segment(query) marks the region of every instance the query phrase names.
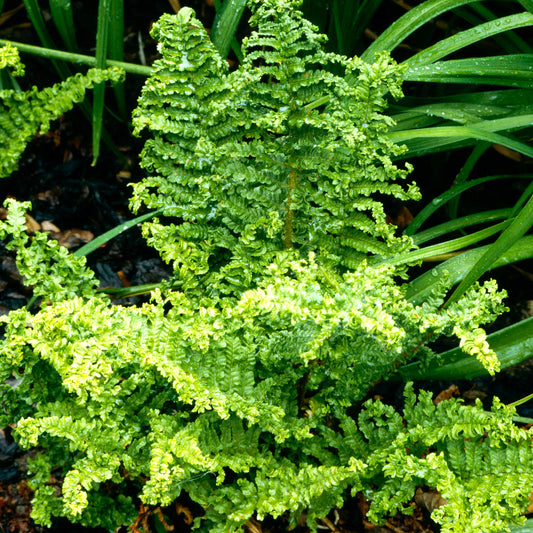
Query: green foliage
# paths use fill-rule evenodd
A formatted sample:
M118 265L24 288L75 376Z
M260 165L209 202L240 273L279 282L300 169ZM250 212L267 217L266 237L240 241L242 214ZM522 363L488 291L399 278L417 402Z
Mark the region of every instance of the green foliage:
M0 90L0 129L2 133L0 139L0 177L6 177L16 170L18 161L27 144L37 132L43 133L47 131L51 121L58 118L73 107L74 103L83 101L86 91L94 86L107 80L118 81L123 78L123 72L114 66L106 70L90 69L85 75L77 74L60 83L40 90L36 87L24 92L20 92L13 90ZM18 60L18 56L13 56L13 47L4 48L0 61L18 69L19 74L22 66Z
M468 470L445 460L450 441L480 438L486 433L496 442L484 451L488 458L512 434L520 457L530 457L528 436L512 426L510 411L500 406L494 415L460 406L457 402L441 403L436 410L429 398L415 408L415 395L408 393L412 407L402 416L378 402L366 402L356 420L347 413L361 403L371 387L401 363L417 355L432 358L427 342L442 333L449 334L466 321L474 303L485 312L484 321L501 311L500 294L474 290L454 308L442 312L438 296L416 308L404 299L403 289L393 282L393 268L370 269L364 264L332 285L331 278L313 259L272 266L257 289L245 292L236 306L231 298L198 305L179 292L171 292L138 309L115 306L98 298L73 298L43 308L36 316L20 310L10 318L10 331L2 349L3 370L7 376L24 364L27 373L18 388L7 393L35 408L17 422L17 434L22 445L68 451L61 503L47 496L45 487L36 494L35 518L48 524L50 511L84 523L105 523L93 518L107 496L102 481L115 482L124 493L132 483L145 503L167 505L184 490L207 509L205 530L215 531L236 530L253 514L278 516L290 510L293 522L305 510L310 528L335 505L341 505L347 490L365 490L374 501L373 518L400 509L412 497L415 486L426 482L439 488L451 501L441 521L445 525L466 508L477 521L494 495L491 482L472 504ZM513 488L518 508L520 489L510 464L502 482ZM39 387L31 386L39 364ZM398 493L398 479L406 477ZM399 495L390 501L388 490ZM120 465L129 473L125 480ZM444 482L455 479L450 488Z
M30 206L30 202L20 203L8 198L5 203L8 210L8 215L5 221L0 221L0 239L10 239L6 246L7 250L17 250L17 267L20 274L24 277L26 285L33 287L34 296L45 298L44 303L67 299L79 295L89 297L95 295L95 289L98 284L93 272L85 267L86 257L77 257L70 254L66 248L59 245L57 241L48 238L46 233L37 232L30 238L26 232L25 213Z
M154 64L155 74L147 81L133 118L137 133L147 127L155 136L145 144L141 164L154 175L134 185L133 207L165 208L165 215L179 217L180 224L161 224L156 221L145 225L146 237L174 267L182 287L189 290L199 286L202 291L240 292L253 285L281 250L296 249L305 255L312 251L324 262L353 269L368 253L386 256L411 248L410 240L395 238L392 227L386 223L382 203L372 198L377 192L405 200L419 197L413 186L407 192L395 181L406 177L407 171L395 167L390 158L403 150L385 139L384 133L392 122L381 112L385 106L383 95L388 91L400 96L401 70L384 54L373 65L322 51L323 37L288 4L281 9L267 2L259 3L252 23L259 27L243 45L244 59L242 67L231 74L189 9L182 9L176 17L164 16L153 29L164 58Z
M189 8L161 19L154 29L162 55L143 91L134 119L136 132L149 131L141 162L152 175L134 186L132 206L162 209L164 219L144 225L147 238L174 267L173 285L153 293L151 302L136 308L114 305L94 291L94 278L81 258L73 257L41 235L24 234L24 206L10 201L8 219L0 225L0 235L17 254L18 267L44 303L35 315L23 308L3 317L6 333L0 345L0 379L18 378L2 385L2 424L11 424L22 447L40 446L30 467L36 492L32 516L40 523L49 525L52 515L110 529L134 522L134 497L149 505L168 505L184 491L206 511L194 524L203 532L239 531L250 517L287 516L291 527L304 517L310 529L351 494L361 492L372 502L369 517L378 524L393 512L409 512L416 487L427 484L440 492L447 503L432 514L444 531L496 533L508 523L520 523L533 484L531 431L513 425L514 409L495 400L490 412L452 399L434 404L429 394L406 385L404 406L397 409L368 398L373 388L410 360L430 367L438 358L431 344L441 336L457 336L461 349L494 374L500 364L480 327L503 312L503 295L493 282L472 285L458 300L443 306L450 285L445 276L415 304L407 298L408 286L397 281L402 271L377 260L409 250L412 241L394 236L376 192L404 199L418 197L414 187L406 192L398 182L408 174L391 162L402 151L386 138L391 122L384 113L386 91L399 96L402 72L387 55L377 55L374 65L323 51L323 39L297 9L298 1L270 0L253 3L255 31L245 43L243 66L231 73ZM49 483L60 478L61 490Z
M15 76L20 76L24 75L24 67L20 60L19 53L17 49L9 44L0 48L0 69L3 69L7 67L13 70L12 75Z

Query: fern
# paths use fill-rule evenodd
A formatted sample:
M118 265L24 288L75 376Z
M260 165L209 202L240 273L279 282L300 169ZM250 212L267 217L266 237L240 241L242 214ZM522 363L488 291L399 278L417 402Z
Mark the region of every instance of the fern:
M182 288L226 293L254 286L264 270L282 250L298 249L304 255L313 250L321 261L343 267L354 267L369 253L387 256L410 247L410 241L395 238L391 227L386 224L382 203L371 198L377 192L403 199L418 197L414 186L407 192L393 181L405 178L408 170L399 170L390 159L402 151L382 135L392 121L381 113L387 88L398 97L402 70L384 55L373 66L322 51L323 38L299 12L266 2L257 4L252 22L259 26L245 44L243 66L230 74L190 9L182 9L176 17L164 16L156 26L154 36L165 35L159 47L164 57L155 64L156 73L147 81L134 116L137 133L144 127L154 132L154 140L148 140L142 155L143 166L155 174L134 186L133 209L138 209L142 203L151 208L167 207L165 214L179 217L181 224L146 223L145 236L175 268L178 283ZM327 105L318 103L327 98Z
M395 237L374 194L379 191L403 199L416 196L414 188L406 192L398 182L408 173L391 163L398 150L384 137L391 120L383 114L385 92L400 93L401 70L385 55L373 65L324 52L322 36L302 16L293 0L269 0L252 4L255 31L245 44L243 68L230 73L189 8L161 19L155 27L162 55L144 89L133 121L137 132L150 132L141 160L151 175L134 187L132 207L164 208L164 218L144 227L146 237L175 268L174 286L153 293L151 301L140 307L115 306L95 291L95 280L82 259L71 256L37 232L32 238L23 231L25 204L8 201L8 219L0 224L0 234L16 252L19 268L43 303L36 315L23 308L1 318L6 334L0 342L0 378L18 377L18 387L2 385L2 423L11 424L22 447L40 446L30 465L35 492L33 516L40 524L50 524L53 516L110 529L135 522L135 497L150 506L168 505L185 492L206 511L194 523L203 532L239 531L250 518L287 516L291 527L305 520L310 530L351 494L361 492L372 502L368 517L378 524L393 512L408 512L416 487L426 484L437 489L448 503L432 513L444 532L497 532L508 523L519 523L531 489L532 431L514 427L514 410L495 401L491 412L450 399L435 406L429 394L406 385L403 410L367 398L376 384L391 377L399 366L417 357L431 364L437 357L430 344L440 336L456 336L462 348L494 374L499 364L480 327L504 311L503 296L493 282L473 286L460 300L442 309L448 281L439 281L427 300L416 305L406 299L406 287L398 282L399 271L373 260L411 247L410 241ZM60 478L61 490L49 483Z
M0 90L0 177L8 176L17 169L18 161L28 143L37 132L45 133L48 129L50 122L71 109L75 103L83 101L87 90L104 81L110 80L114 82L120 81L123 77L123 70L113 67L105 70L91 69L84 75L78 74L62 82L41 90L36 87L24 92L18 92L14 90ZM14 73L20 75L24 71L18 55L13 47L9 46L0 49L0 68L7 66L15 69Z

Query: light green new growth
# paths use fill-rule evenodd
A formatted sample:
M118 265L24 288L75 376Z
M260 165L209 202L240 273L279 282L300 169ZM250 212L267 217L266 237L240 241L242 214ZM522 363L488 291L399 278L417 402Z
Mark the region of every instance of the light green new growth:
M84 75L78 74L62 82L40 90L36 87L24 92L18 92L14 90L0 90L0 177L8 176L17 169L18 161L27 144L35 134L39 132L43 133L47 131L51 121L58 118L73 107L74 103L82 102L87 90L93 88L96 84L109 80L115 82L120 81L124 75L123 70L114 67L105 70L91 69ZM0 49L0 68L7 66L15 69L14 74L23 74L23 67L18 56L18 51L10 45Z
M28 236L25 217L25 212L31 207L29 202L20 203L8 198L5 205L8 209L8 214L5 221L0 221L0 240L11 239L5 247L9 250L17 250L17 270L24 279L26 285L33 287L33 293L35 297L44 297L43 303L64 300L79 295L87 297L93 296L98 282L93 272L85 267L86 258L74 256L68 252L67 248L59 245L57 241L48 238L47 234L43 232L36 232L32 237Z
M6 68L12 69L11 75L15 76L20 76L24 75L24 65L21 63L18 49L8 43L8 44L0 49L0 70Z
M404 199L410 196L395 182L406 174L390 162L397 149L385 139L390 120L383 114L385 90L399 94L401 71L384 55L373 66L322 51L323 39L296 9L298 2L267 0L252 4L257 30L244 45L245 60L241 69L230 74L190 9L162 18L155 28L162 54L154 76L148 80L134 118L135 128L151 133L141 157L151 176L134 186L133 207L165 208L165 218L144 227L147 238L174 267L177 290L158 291L141 307L116 306L94 293L94 280L84 263L37 234L31 238L23 232L23 205L10 201L8 219L0 224L1 238L11 235L10 247L16 250L19 268L44 301L38 314L20 308L3 318L6 335L0 343L0 380L19 378L16 387L3 384L0 424L11 424L22 447L39 446L39 453L30 464L35 492L32 515L38 523L50 524L52 515L111 530L135 521L134 495L149 506L169 505L184 491L205 510L194 523L201 532L239 532L250 518L286 517L289 529L304 521L311 530L332 510L360 491L371 503L369 518L378 524L395 512L409 513L416 488L424 484L437 490L447 503L432 513L444 533L498 533L508 524L520 522L533 484L533 432L513 425L514 410L495 400L490 412L452 399L434 404L430 394L406 385L404 407L397 410L369 397L375 385L393 376L400 365L415 358L430 366L438 357L430 344L441 336L456 336L464 351L479 359L490 374L498 370L498 361L480 328L505 310L494 282L473 286L460 300L443 309L448 283L441 279L428 299L415 305L406 299L406 289L391 266L372 267L372 258L402 251L411 246L384 223L383 205L373 197L379 191ZM63 483L60 491L50 483L52 475Z

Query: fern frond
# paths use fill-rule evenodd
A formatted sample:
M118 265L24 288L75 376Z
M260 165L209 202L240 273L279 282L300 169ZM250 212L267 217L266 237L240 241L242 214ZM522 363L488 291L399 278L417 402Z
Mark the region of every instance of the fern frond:
M17 92L13 90L0 90L0 177L9 176L17 167L17 163L27 144L37 132L43 133L48 130L50 122L71 109L75 103L79 103L84 99L86 91L105 81L117 82L122 80L124 75L123 70L113 67L105 70L91 69L85 75L77 74L58 84L40 90L35 87L25 92Z
M399 95L401 71L389 58L381 57L375 67L323 51L324 36L296 10L281 7L281 2L271 0L254 4L252 23L258 27L244 43L244 60L241 68L230 74L190 9L181 10L176 17L164 17L154 29L154 36L163 36L159 47L163 57L155 64L156 72L146 84L134 117L137 132L147 128L155 137L147 142L142 155L144 167L154 174L135 187L132 206L157 208L174 203L173 215L182 219L178 231L159 240L150 230L150 242L171 261L183 288L192 289L189 279L198 279L198 287L215 287L222 293L233 294L254 286L254 281L284 248L312 252L343 269L355 267L368 254L387 256L411 246L408 240L395 239L392 228L386 224L382 204L371 198L377 191L404 199L417 197L414 187L407 191L392 181L404 179L410 168L398 169L390 159L400 150L383 136L391 121L383 115L385 89ZM220 266L208 276L190 262L189 255ZM202 239L192 237L194 224L202 226ZM312 107L323 98L329 101L326 106ZM168 253L169 248L188 251L187 257L181 252ZM352 238L336 238L349 233Z
M6 44L6 45L0 48L0 69L7 68L13 69L11 73L14 76L20 76L24 75L24 66L21 61L18 49L9 43Z

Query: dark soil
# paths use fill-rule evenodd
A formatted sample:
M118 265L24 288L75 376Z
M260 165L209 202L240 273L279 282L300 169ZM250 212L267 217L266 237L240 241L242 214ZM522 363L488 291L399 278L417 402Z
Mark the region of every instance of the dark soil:
M0 203L8 196L33 202L32 216L39 229L52 228L50 236L60 241L73 251L92 238L133 217L128 209L129 183L138 180L144 174L136 162L142 143L130 136L127 126L111 120L106 124L122 156L118 157L105 147L97 165L91 166L91 127L75 109L52 125L50 132L36 137L27 150L16 173L0 182ZM0 532L41 533L45 531L89 532L93 530L58 521L48 530L35 525L30 517L32 492L27 483L26 474L27 453L20 450L7 429L0 431ZM168 268L145 244L137 227L118 237L90 255L89 264L96 272L102 287L122 287L156 282L168 276ZM343 508L333 513L318 526L325 531L395 533L423 532L436 533L438 528L429 517L430 511L440 504L439 495L421 486L413 500L414 513L410 516L391 517L385 525L377 527L364 520L368 504L362 496L347 500ZM421 387L439 394L458 396L469 402L479 398L488 404L495 394L505 402L512 402L530 393L533 380L533 363L528 363L506 370L494 378L484 378L468 381L421 383ZM172 12L168 2L156 0L152 2L130 1L126 23L126 61L139 62L139 34L148 65L154 59L155 47L148 34L151 23L163 12ZM497 273L498 281L509 291L511 311L498 325L513 323L531 314L533 298L533 263L508 268ZM429 198L447 189L466 158L467 152L457 151L449 161L446 155L415 160L415 177ZM5 314L28 303L32 293L22 283L11 256L0 243L0 313ZM192 518L202 512L184 497L164 513L175 531L189 531ZM26 42L36 39L21 11L1 33L3 37ZM33 60L28 82L46 85L56 81L46 60ZM375 395L394 405L401 405L403 384L385 384L376 389ZM492 173L500 166L517 172L523 163L514 161L495 151L486 162ZM251 521L247 524L251 533L287 531L285 521L279 520L261 524ZM196 7L209 26L214 14L207 1L181 2ZM138 527L149 526L153 532L157 513L155 509L146 509L139 516ZM132 108L143 80L129 75L127 88ZM89 50L91 46L93 25L81 22L79 40ZM502 205L501 189L487 190L482 201ZM83 20L91 21L97 17L87 2L74 2L76 9L85 10ZM533 402L519 408L522 416L533 417ZM395 206L390 214L394 220L401 207L416 211L417 206ZM142 296L119 302L134 305L142 302ZM12 7L8 0L4 10Z

